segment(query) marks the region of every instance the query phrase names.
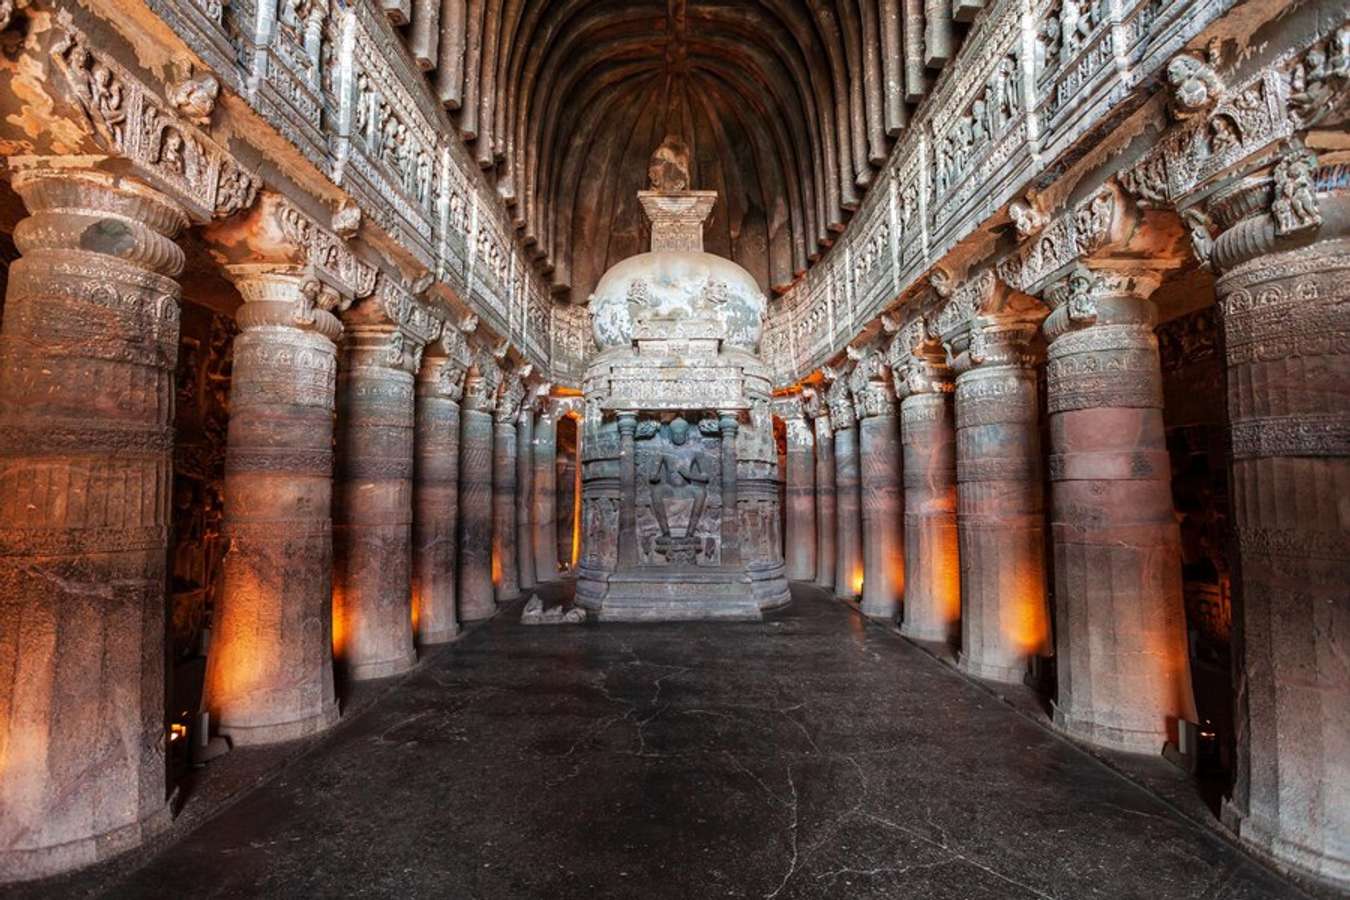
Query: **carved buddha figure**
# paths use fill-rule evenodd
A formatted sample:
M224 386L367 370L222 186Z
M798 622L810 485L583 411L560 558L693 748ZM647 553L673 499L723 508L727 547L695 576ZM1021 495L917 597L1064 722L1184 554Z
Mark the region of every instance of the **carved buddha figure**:
M671 500L692 498L693 503L684 537L693 537L707 501L707 488L710 478L704 453L694 445L688 444L689 422L678 416L668 425L669 441L663 445L657 465L649 476L652 509L663 537L671 538L668 505Z

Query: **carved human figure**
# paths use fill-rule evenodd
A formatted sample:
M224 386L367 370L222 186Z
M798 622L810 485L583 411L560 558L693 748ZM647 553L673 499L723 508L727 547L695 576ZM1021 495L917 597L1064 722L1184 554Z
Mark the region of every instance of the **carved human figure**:
M690 424L681 417L677 417L668 425L669 443L663 445L657 464L648 477L651 488L652 511L665 538L673 537L669 522L669 503L676 499L692 498L693 504L684 537L693 537L706 505L710 475L705 469L710 467L702 450L688 442Z

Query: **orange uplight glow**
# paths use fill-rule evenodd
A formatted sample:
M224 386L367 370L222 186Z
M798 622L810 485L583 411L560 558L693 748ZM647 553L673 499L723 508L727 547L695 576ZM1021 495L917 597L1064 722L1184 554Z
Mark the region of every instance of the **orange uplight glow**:
M342 658L344 653L348 631L341 592L335 588L333 593L332 612L332 650L335 658Z
M860 567L855 569L851 582L852 590L855 595L861 595L864 582L863 572Z
M492 582L494 586L501 586L502 573L501 558L495 547L492 554L491 571Z

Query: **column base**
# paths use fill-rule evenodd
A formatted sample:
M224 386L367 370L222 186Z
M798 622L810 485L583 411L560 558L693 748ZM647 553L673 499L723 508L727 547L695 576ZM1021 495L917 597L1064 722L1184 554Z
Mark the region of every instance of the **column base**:
M1027 663L1011 666L982 663L971 659L969 655L963 652L958 654L957 666L959 670L968 675L983 680L1007 684L1022 684L1028 671Z
M285 742L298 739L322 732L336 724L340 717L339 703L335 701L319 713L297 720L287 722L258 725L232 724L222 721L217 728L219 734L229 738L232 747L253 746Z
M462 635L462 629L457 623L456 625L428 633L424 636L418 638L419 645L437 645L452 642Z
M171 802L167 801L141 820L102 834L85 837L65 843L32 849L0 851L0 884L24 882L45 878L94 864L135 848L166 830L172 823L173 816Z
M912 625L902 620L900 627L900 633L903 637L913 640L935 643L951 644L959 639L960 629L959 620L947 628Z
M495 603L490 607L484 607L480 609L468 610L461 610L459 618L462 623L481 622L492 618L497 614L498 610Z
M1326 848L1312 847L1280 835L1277 829L1258 818L1242 812L1230 800L1224 799L1220 819L1254 854L1267 860L1278 867L1292 869L1323 884L1342 891L1350 890L1350 859L1329 856Z
M823 579L817 578L812 582L815 586L833 591L834 581L832 575L829 579Z
M897 612L895 603L870 603L865 601L861 604L860 609L863 615L873 620L895 622Z
M1165 730L1132 730L1101 724L1070 716L1058 704L1052 703L1054 725L1060 731L1073 739L1108 750L1143 755L1160 755L1170 736Z
M347 676L350 680L357 681L372 680L389 677L403 673L409 670L416 664L416 651L412 651L404 656L394 659L368 663L354 664L347 664L345 668Z

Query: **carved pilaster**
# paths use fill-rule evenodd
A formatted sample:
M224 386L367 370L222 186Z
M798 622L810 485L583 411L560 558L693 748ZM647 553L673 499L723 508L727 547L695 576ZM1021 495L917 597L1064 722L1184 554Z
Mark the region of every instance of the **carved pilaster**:
M245 302L235 315L241 330L234 343L223 530L229 549L224 560L224 587L215 615L204 691L214 725L235 744L256 744L291 739L328 728L338 717L333 675L331 606L333 559L332 529L333 433L337 338L342 328L333 311L340 301L303 267L285 263L232 264L225 269Z
M904 571L901 494L901 448L891 371L883 354L874 348L860 358L849 376L858 422L862 556L863 560L862 611L870 617L890 621L898 614L904 587Z
M535 420L533 450L532 536L536 581L542 583L558 578L557 489L557 424L559 412L555 404L545 395Z
M165 564L169 523L174 377L179 335L179 275L185 257L173 239L188 223L178 204L136 180L82 168L75 160L30 160L11 182L30 212L12 234L21 257L9 267L0 356L0 672L0 744L0 879L34 878L92 862L130 847L167 826L163 660Z
M1350 569L1350 536L1344 498L1350 495L1350 325L1345 311L1350 300L1350 202L1343 165L1324 165L1293 175L1281 159L1265 177L1253 179L1209 204L1220 232L1213 248L1227 367L1228 409L1232 430L1232 501L1239 566L1234 613L1238 644L1238 757L1234 793L1223 818L1253 847L1342 887L1350 884L1350 858L1343 836L1350 832L1350 809L1345 790L1350 740L1350 679L1341 649L1350 645L1350 617L1346 611L1346 574ZM1292 231L1282 225L1282 202L1299 208L1307 226Z
M458 564L457 541L459 494L460 401L470 357L464 336L454 324L446 322L440 337L426 347L416 381L416 406L414 442L413 553L412 593L414 627L418 646L452 641L459 633L456 581Z
M338 392L337 477L334 523L336 567L333 608L335 653L351 679L383 678L409 669L415 661L411 612L412 492L415 412L414 375L420 365L423 339L386 314L389 296L383 294L348 318L342 341Z
M527 391L526 380L530 374L530 367L526 366L511 372L507 375L495 407L494 416L492 544L495 600L498 605L517 598L520 594L519 561L517 551L516 516L518 438L516 425Z
M785 546L786 550L786 577L793 581L811 581L816 573L817 536L816 532L815 441L812 426L807 420L801 395L796 394L775 400L774 413L785 423L786 449L785 493L787 501Z
M899 397L904 496L905 595L901 633L918 640L953 642L959 635L961 613L959 558L956 516L957 500L955 437L952 403L955 379L939 342L929 334L921 317L899 331L891 347L891 362L896 391Z
M856 414L847 376L834 372L834 379L830 385L826 396L833 437L834 484L836 525L834 591L837 597L854 597L860 594L863 578L860 464Z
M516 538L515 542L519 583L521 591L530 591L537 586L534 556L532 511L533 479L534 473L533 452L538 385L531 385L529 393L518 414L516 429L517 440L515 514Z
M1176 736L1177 719L1196 719L1187 654L1181 586L1180 534L1172 504L1171 469L1162 420L1162 382L1150 295L1160 281L1150 270L1092 269L1079 265L1044 291L1051 312L1043 327L1050 342L1046 369L1050 436L1051 522L1054 554L1057 677L1056 724L1071 735L1103 747L1154 754Z
M832 589L835 580L837 525L837 501L835 489L835 468L833 430L827 404L818 389L809 386L803 393L804 408L813 425L815 445L816 537L817 535L815 585Z
M1000 316L978 316L961 334L949 340L948 352L956 370L955 391L956 454L961 598L961 668L978 677L1012 683L1022 682L1032 656L1049 654L1050 631L1045 589L1042 463L1037 404L1037 357L1032 348L1037 329L1036 321Z
M459 611L462 622L489 618L496 611L492 566L493 448L493 414L501 381L501 371L491 354L480 348L474 352L474 363L467 373L461 414L459 516Z

